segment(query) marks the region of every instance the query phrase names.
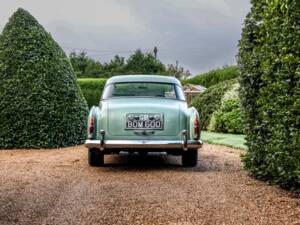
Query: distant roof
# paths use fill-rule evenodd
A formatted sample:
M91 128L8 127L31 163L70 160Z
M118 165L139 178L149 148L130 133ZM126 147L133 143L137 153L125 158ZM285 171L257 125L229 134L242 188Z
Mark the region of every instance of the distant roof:
M188 84L183 87L183 88L185 92L196 93L198 92L199 93L203 92L207 89L203 86L199 85Z
M181 86L181 84L179 80L174 77L169 76L151 75L122 75L118 76L114 76L108 79L105 85L113 83L133 82L149 82L168 83L172 83Z

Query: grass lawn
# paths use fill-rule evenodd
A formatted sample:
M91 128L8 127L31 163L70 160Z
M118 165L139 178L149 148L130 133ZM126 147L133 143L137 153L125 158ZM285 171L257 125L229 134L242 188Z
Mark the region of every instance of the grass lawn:
M228 134L222 133L217 133L205 131L202 131L201 134L201 138L204 142L212 144L215 144L227 146L242 149L247 149L247 147L245 145L245 135Z

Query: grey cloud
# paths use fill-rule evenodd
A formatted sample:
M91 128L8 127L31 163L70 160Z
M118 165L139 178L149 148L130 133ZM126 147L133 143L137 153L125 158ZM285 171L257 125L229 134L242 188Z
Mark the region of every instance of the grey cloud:
M60 13L51 15L46 7L53 7L60 2L56 0L48 6L36 5L34 0L28 2L13 0L14 5L7 4L6 10L14 11L12 7L18 4L32 12L67 52L85 49L89 55L103 62L111 59L116 53L126 57L138 48L149 50L158 45L159 57L164 63L174 63L177 59L181 65L190 70L195 74L228 64L234 64L243 21L246 14L250 9L249 0L123 0L113 0L109 2L97 0L91 1L99 10L86 6L84 2L75 4L69 4L69 10L66 14ZM103 15L95 14L99 11ZM86 7L81 10L77 7ZM0 22L0 27L5 25ZM74 15L71 10L76 11ZM93 12L89 13L90 8ZM60 0L69 2L69 0Z
M238 40L240 36L242 22L249 3L245 2L244 8L239 9L234 3L238 1L231 1L229 14L225 14L212 9L199 8L194 1L195 7L185 8L172 7L171 2L162 1L153 3L153 1L147 3L139 1L132 5L133 11L138 15L135 17L142 17L146 27L148 27L152 37L156 37L157 45L161 46L160 56L167 61L173 62L177 59L184 65L189 68L194 72L202 71L206 71L215 67L235 63L236 48ZM241 5L241 0L238 4Z

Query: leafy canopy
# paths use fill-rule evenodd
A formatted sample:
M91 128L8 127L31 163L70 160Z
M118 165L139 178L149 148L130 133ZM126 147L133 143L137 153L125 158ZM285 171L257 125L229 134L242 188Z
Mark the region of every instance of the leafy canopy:
M112 76L118 75L131 74L152 74L167 75L174 76L179 79L185 79L191 76L190 72L177 64L176 65L170 64L166 66L152 53L148 52L145 53L138 49L126 60L123 56L116 55L110 62L101 64L100 62L93 59L87 56L86 52L81 52L77 54L76 52L72 52L69 56L73 67L78 77L83 78L108 78Z

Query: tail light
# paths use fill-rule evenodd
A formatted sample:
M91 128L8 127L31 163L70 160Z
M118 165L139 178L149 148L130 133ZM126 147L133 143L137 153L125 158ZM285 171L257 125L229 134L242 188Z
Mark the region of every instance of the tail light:
M196 115L194 122L194 132L195 136L199 137L200 135L200 124L199 119Z
M91 117L89 123L89 134L93 134L94 132L94 119L95 118Z

